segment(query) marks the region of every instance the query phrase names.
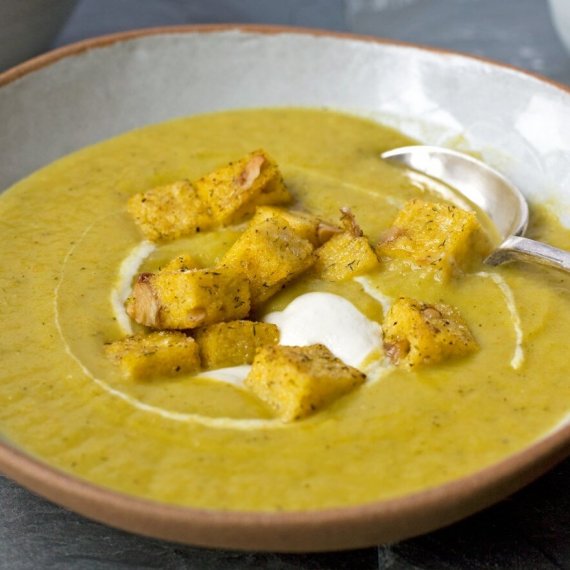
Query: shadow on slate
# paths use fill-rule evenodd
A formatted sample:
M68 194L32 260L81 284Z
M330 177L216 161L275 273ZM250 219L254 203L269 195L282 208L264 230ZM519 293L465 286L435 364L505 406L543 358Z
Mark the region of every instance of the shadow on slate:
M8 570L48 569L52 568L97 570L107 568L176 570L180 569L245 570L254 569L283 570L342 570L346 569L427 570L523 569L535 570L570 569L570 494L566 491L570 476L570 460L513 497L448 528L390 546L335 553L299 554L251 553L195 548L142 537L107 527L60 508L32 494L0 476L0 568Z
M366 570L378 568L376 548L336 553L298 554L248 553L190 547L159 540L142 537L118 530L93 522L50 503L0 476L0 570L72 569L91 570L110 569L165 570L201 569L222 570L230 569L241 570L267 569L272 570L323 570L330 569L347 570L358 569Z
M512 497L482 512L442 530L388 547L379 548L379 568L398 570L419 568L423 570L525 569L534 570L570 569L570 495L567 490L570 479L570 460L567 460L545 476Z

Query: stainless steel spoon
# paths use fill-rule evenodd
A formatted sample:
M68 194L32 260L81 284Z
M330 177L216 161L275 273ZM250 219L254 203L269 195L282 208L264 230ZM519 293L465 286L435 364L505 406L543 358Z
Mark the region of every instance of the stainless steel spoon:
M543 243L524 237L528 222L528 206L522 193L505 177L484 163L464 153L436 146L419 145L398 148L382 153L381 158L391 163L406 167L451 186L486 213L494 224L503 242L485 259L485 263L493 266L515 261L531 262L552 267L570 272L570 253Z

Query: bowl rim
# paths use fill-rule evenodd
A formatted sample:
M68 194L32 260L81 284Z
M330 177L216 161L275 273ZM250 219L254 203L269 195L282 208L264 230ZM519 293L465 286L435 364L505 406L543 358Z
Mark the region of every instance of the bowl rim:
M492 504L531 482L570 454L570 422L565 422L525 448L491 465L462 477L437 486L389 499L351 506L302 511L288 511L278 512L207 509L163 503L123 493L92 483L54 467L0 438L0 471L18 483L60 505L112 526L149 536L201 546L285 552L309 552L364 547L411 537L452 523ZM345 39L409 48L444 55L460 56L504 69L517 72L570 94L570 88L540 75L482 57L432 47L362 35L309 28L249 24L207 24L145 28L95 37L68 45L31 59L0 74L0 88L59 61L95 49L150 36L178 34L202 34L235 31L264 35L288 34Z
M570 86L564 84L538 73L523 69L514 65L482 56L456 50L450 50L429 45L379 37L370 35L308 27L264 24L229 23L171 25L140 28L96 36L61 46L29 59L0 73L0 88L22 77L65 58L97 48L101 48L128 41L150 36L185 34L203 34L234 31L264 35L292 34L317 37L325 37L358 41L415 49L441 55L458 56L515 72L549 85L570 94Z

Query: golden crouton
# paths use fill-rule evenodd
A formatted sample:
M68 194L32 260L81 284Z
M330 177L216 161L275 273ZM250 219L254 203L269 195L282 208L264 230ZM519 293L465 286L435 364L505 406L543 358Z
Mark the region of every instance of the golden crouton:
M161 331L143 335L132 336L106 345L105 350L107 355L114 361L119 364L126 375L134 379L146 379L194 372L200 368L200 363L198 346L193 339L180 332L165 332Z
M258 305L278 291L288 282L311 266L314 262L313 247L309 241L299 236L284 219L272 217L268 219L253 219L244 232L226 253L220 262L221 266L247 277L250 283L252 306Z
M379 266L378 259L372 247L362 231L349 208L341 208L341 223L343 231L334 235L315 252L316 258L314 269L317 275L322 279L329 281L341 281L371 271Z
M275 218L279 221L284 219L299 236L311 242L313 246L317 247L325 242L335 234L340 232L340 229L319 219L319 218L309 213L298 211L292 211L277 207L261 206L256 208L254 219L256 222L264 219Z
M279 337L279 331L277 326L273 324L243 320L233 321L215 324L195 330L194 337L198 344L201 356L202 366L207 369L214 369L252 363L257 349L266 346L277 344Z
M305 417L336 398L348 392L364 382L366 376L358 370L345 364L331 353L324 345L317 344L310 346L302 347L282 346L278 345L262 348L256 354L251 371L245 381L245 385L272 408L283 421L290 421Z
M222 269L216 270L196 269L185 271L161 271L154 273L144 273L139 276L133 288L132 294L126 302L126 310L131 318L142 325L157 329L191 329L220 321L244 318L250 311L250 294L248 280L232 272Z
M399 298L386 314L383 325L384 337L384 346L386 353L394 363L411 368L421 365L434 364L449 358L463 356L478 350L478 345L467 325L457 309L445 304L438 304L432 305L408 298Z
M238 222L254 212L256 205L265 204L280 204L287 203L291 198L284 184L282 176L273 160L262 150L257 150L247 155L243 158L218 169L195 182L196 188L200 197L209 207L216 222L221 225L227 225Z
M482 258L489 249L489 242L474 212L466 211L449 204L431 203L416 199L408 202L399 213L391 227L377 246L377 252L380 256L403 261L415 268L425 269L434 273L438 280L447 280L456 272L466 269L473 262Z
M160 271L186 271L199 268L199 266L189 254L182 254L170 260L170 261L160 268Z
M213 225L212 217L206 206L199 197L196 190L188 180L182 180L171 184L154 188L142 193L136 194L129 199L127 209L146 237L151 241L171 240L209 228Z
M363 236L356 237L346 232L335 235L315 252L316 258L314 269L317 275L322 279L329 281L338 281L343 280L372 271L379 266L379 261L367 238Z

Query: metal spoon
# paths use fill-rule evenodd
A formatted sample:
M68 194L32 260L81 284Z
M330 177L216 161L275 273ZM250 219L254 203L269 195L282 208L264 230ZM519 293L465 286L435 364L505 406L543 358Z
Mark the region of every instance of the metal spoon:
M419 145L398 148L382 153L381 158L391 163L404 166L450 186L454 188L487 214L496 227L502 241L498 247L485 259L485 263L493 266L515 261L531 262L564 270L570 272L570 253L543 243L524 237L528 222L528 206L522 193L508 180L498 172L484 163L464 153L436 146Z

